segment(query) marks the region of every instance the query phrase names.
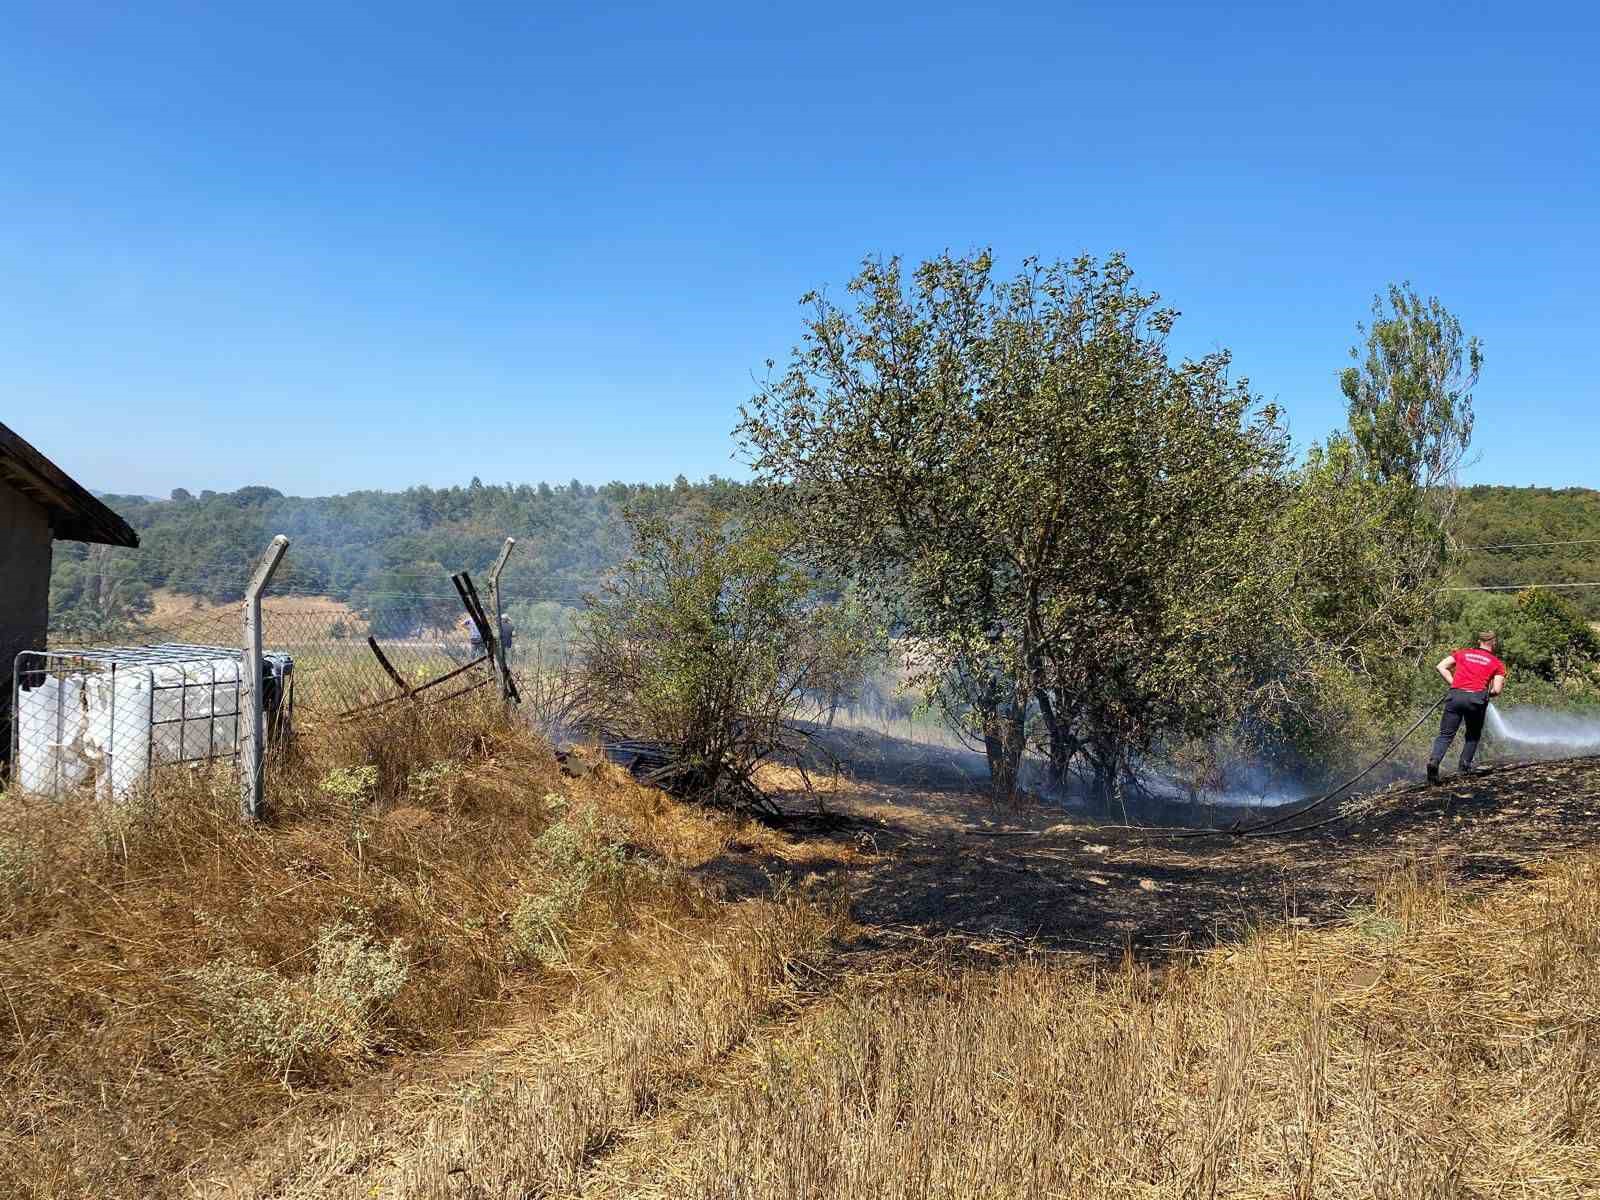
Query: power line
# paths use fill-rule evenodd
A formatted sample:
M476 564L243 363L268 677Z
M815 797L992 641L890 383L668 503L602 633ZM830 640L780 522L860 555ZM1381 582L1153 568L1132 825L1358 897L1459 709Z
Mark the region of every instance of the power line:
M1513 543L1479 546L1461 546L1460 550L1470 552L1536 548L1543 548L1588 545L1600 545L1600 538L1537 542Z
M1533 589L1579 589L1600 587L1600 581L1595 582L1543 583L1504 585L1484 585L1444 587L1435 590L1442 592L1492 591L1517 591Z

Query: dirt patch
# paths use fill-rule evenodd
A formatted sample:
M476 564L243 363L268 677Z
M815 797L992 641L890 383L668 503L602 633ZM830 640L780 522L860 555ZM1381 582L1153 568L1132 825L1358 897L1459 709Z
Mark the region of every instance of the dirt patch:
M241 605L236 601L219 603L161 588L151 592L152 609L142 622L149 628L179 640L204 643L219 641L219 633L237 639ZM263 601L263 614L326 628L339 622L353 638L364 638L368 630L365 622L348 604L327 596L266 596Z

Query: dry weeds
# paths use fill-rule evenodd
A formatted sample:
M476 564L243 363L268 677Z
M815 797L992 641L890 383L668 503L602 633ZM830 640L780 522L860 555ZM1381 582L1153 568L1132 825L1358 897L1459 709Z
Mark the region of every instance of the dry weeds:
M1465 896L1413 864L1399 869L1341 923L1314 930L1292 922L1162 968L1128 961L1114 970L1016 946L985 968L953 938L841 956L849 931L837 892L807 895L774 883L772 897L718 905L682 871L731 855L786 860L793 875L847 847L799 843L675 805L609 766L565 781L544 746L487 718L444 717L424 727L399 713L393 723L325 731L276 768L274 822L254 830L234 823L231 790L197 776L111 822L92 811L10 809L0 842L3 1115L0 1176L26 1197L203 1195L256 1200L564 1196L842 1200L860 1197L1337 1197L1600 1196L1600 856L1584 851L1483 896ZM389 1069L402 1059L425 1067L410 1077Z
M713 1069L764 1022L786 1015L825 977L818 972L840 924L837 914L788 894L774 900L745 902L693 932L670 930L630 968L590 974L564 1010L549 1015L526 1041L482 1049L479 1068L411 1089L380 1110L367 1109L332 1130L308 1122L239 1174L214 1179L202 1194L220 1199L351 1200L379 1195L409 1200L566 1195L579 1185L596 1160L626 1131L676 1099L676 1093Z
M645 790L562 780L547 746L482 710L458 707L315 732L271 768L273 813L264 827L241 827L231 779L178 771L150 796L109 813L93 805L25 804L10 797L0 811L0 1181L29 1197L142 1196L172 1192L192 1164L211 1158L300 1096L369 1079L399 1056L463 1045L505 1016L497 1002L514 993L523 1007L553 1003L571 988L573 975L629 953L629 932L641 924L694 919L712 906L673 866L730 835L708 820L696 839Z

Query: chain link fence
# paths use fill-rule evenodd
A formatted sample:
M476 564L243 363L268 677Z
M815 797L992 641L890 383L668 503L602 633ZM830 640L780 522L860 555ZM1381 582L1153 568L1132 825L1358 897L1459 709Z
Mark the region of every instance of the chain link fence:
M259 766L259 743L281 742L299 728L355 719L397 703L439 704L476 692L518 699L515 631L483 604L469 576L455 576L453 590L365 593L353 601L305 593L271 591L269 580L284 549L276 543L246 587L246 601L210 602L199 589L168 586L150 611L88 633L55 630L48 650L24 652L17 661L11 700L11 787L35 796L60 797L79 792L114 801L151 788L171 769L240 768L242 757ZM259 589L259 684L250 671L250 586ZM259 810L258 784L241 800L246 816ZM247 793L252 772L247 764L241 780ZM510 552L509 540L496 569Z
M267 651L289 655L295 663L296 709L311 721L342 719L412 696L431 704L494 683L493 665L483 640L455 593L390 593L365 597L359 607L318 595L274 595L262 599L263 644Z

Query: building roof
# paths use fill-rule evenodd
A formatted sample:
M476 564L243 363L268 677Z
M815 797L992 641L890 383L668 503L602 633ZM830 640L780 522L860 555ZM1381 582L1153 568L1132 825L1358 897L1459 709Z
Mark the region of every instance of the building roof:
M0 479L32 498L47 512L53 537L57 539L131 547L139 546L138 536L125 520L86 490L13 430L0 422Z

